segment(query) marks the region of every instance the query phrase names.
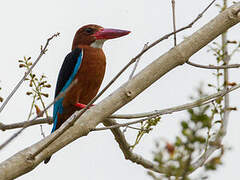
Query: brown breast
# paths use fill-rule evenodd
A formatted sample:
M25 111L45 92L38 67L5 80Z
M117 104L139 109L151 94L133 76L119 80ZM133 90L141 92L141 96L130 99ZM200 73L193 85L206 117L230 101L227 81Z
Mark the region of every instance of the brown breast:
M102 49L98 48L94 48L87 46L82 46L78 48L84 49L83 50L83 59L79 70L75 78L77 78L78 79L77 84L72 87L66 94L63 101L64 112L60 116L59 114L58 119L57 128L77 110L77 109L74 105L77 103L88 104L96 95L100 87L105 73L106 59Z
M100 48L94 48L87 46L82 46L84 47L79 47L83 49L83 60L79 70L76 76L78 80L77 87L78 85L79 90L78 92L79 102L85 104L90 103L91 99L95 97L101 85L105 72L106 63L106 59L103 50Z

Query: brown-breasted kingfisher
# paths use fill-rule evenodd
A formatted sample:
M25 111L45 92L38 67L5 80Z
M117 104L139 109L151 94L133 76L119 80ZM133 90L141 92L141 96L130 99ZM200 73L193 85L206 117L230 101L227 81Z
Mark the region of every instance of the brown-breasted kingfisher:
M56 101L54 105L53 114L53 119L54 123L53 125L52 132L59 128L74 112L85 107L96 95L99 89L101 84L104 77L106 64L106 58L102 48L103 45L106 40L112 39L127 35L130 31L115 29L107 29L102 27L98 25L91 24L82 27L77 31L74 37L72 45L72 51L66 56L64 61L61 67L58 77L55 92L55 98L62 92L64 92L71 84L76 78L77 80L71 88L67 90L65 96ZM44 161L45 165L49 161L51 156Z

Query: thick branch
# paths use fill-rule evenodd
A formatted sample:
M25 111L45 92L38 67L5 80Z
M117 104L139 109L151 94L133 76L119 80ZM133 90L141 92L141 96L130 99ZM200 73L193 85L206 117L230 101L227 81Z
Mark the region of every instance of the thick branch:
M44 139L14 155L0 164L0 180L4 180L13 179L32 170L45 159L68 144L81 137L86 135L94 128L106 118L133 99L165 74L174 68L184 63L195 53L225 31L236 24L240 21L240 14L236 13L240 11L240 3L235 3L234 5L217 16L202 28L165 54L161 56L141 71L129 81L123 85L109 96L102 100L100 103L86 111L75 123L75 124L66 131L33 159L31 158L31 154L33 154L40 149L57 133L62 130L71 119L67 120L59 129Z
M169 114L189 109L203 105L207 104L215 100L220 97L222 97L231 92L240 88L240 84L238 84L233 87L229 89L225 89L219 92L199 99L193 102L184 104L169 108L142 113L130 114L114 114L109 117L109 118L128 119L132 119L148 117L157 116L167 114ZM35 125L44 124L52 124L53 122L52 117L48 117L48 118L35 119L35 120L19 122L20 123L6 124L0 123L0 130L4 131L7 130L18 128L27 127ZM125 123L127 124L119 124L112 127L104 128L96 128L92 130L103 130L112 128L121 127L129 125L129 124ZM135 121L130 123L131 124L139 123L139 121ZM145 120L145 119L141 120L140 121L141 122Z

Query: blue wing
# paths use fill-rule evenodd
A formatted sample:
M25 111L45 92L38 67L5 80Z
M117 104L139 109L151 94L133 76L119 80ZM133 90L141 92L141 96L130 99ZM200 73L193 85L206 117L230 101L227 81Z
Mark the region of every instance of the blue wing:
M83 52L82 49L76 48L66 56L59 73L56 87L55 94L55 98L62 92L64 92L69 86L73 80L77 73L80 67L82 60L83 56ZM56 129L58 113L61 114L63 113L63 104L62 106L63 98L65 97L61 98L54 104L53 115L54 124L52 130L53 133Z

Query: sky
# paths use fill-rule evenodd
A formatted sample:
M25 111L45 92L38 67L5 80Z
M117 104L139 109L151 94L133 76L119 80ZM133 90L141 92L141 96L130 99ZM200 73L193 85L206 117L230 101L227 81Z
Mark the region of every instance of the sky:
M142 0L134 1L124 0L118 1L104 0L100 1L94 0L83 1L71 0L66 1L48 0L35 1L27 0L2 2L0 8L1 25L0 42L1 53L0 58L2 62L0 73L1 96L6 97L23 75L23 70L18 68L18 60L30 55L34 61L40 52L40 45L43 45L48 37L57 32L61 33L59 37L51 41L48 51L34 69L37 74L43 73L48 77L48 81L53 87L47 92L51 95L46 101L46 105L53 100L54 90L58 72L65 57L70 51L73 37L78 28L84 25L94 23L104 27L130 30L131 34L124 37L106 42L103 48L107 58L107 68L104 80L101 87L102 89L122 67L143 48L145 43L151 42L172 31L171 0ZM97 179L101 180L140 179L151 179L146 173L146 169L125 159L110 131L92 132L87 136L75 141L55 154L47 165L42 163L32 171L19 178L19 180L62 179L81 179L88 180ZM206 84L215 82L213 71L195 68L185 64L176 68L168 73L131 102L117 112L120 113L130 113L145 112L165 108L190 102L189 96L193 94L200 82ZM222 167L217 172L212 174L210 179L214 180L227 178L232 179L238 176L237 168L240 160L239 151L240 151L239 112L231 112L227 135L223 143L233 148L225 156ZM158 126L149 135L144 137L141 143L136 147L135 151L151 161L153 157L152 151L155 147L155 142L164 139L172 140L179 131L179 121L187 117L185 112L164 116ZM17 92L0 115L0 121L7 124L26 120L31 103L31 98L25 95L29 85L25 82ZM176 19L178 29L188 24L208 5L209 1L176 0ZM0 152L0 161L3 161L15 153L37 142L42 139L39 125L27 129L6 148ZM173 47L173 38L169 38L152 49L141 58L137 72ZM218 9L213 5L198 22L192 28L178 34L178 43L191 34L217 15ZM214 64L215 58L208 52L206 47L193 56L190 60L196 63L205 64ZM99 100L107 96L127 80L131 72L131 67L115 83ZM232 106L239 107L239 90L230 94ZM229 38L239 40L238 32L240 25L238 24L229 31ZM239 69L233 69L230 74L230 80L238 83ZM15 130L0 132L1 142L8 138ZM129 130L127 136L129 142L133 143L137 132ZM51 125L44 125L44 131L47 136L51 132ZM239 57L234 55L232 63L238 63ZM206 92L214 92L206 87ZM217 0L221 4L222 0ZM52 109L48 112L52 113Z

